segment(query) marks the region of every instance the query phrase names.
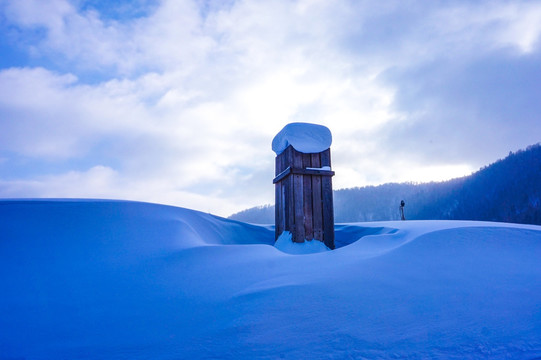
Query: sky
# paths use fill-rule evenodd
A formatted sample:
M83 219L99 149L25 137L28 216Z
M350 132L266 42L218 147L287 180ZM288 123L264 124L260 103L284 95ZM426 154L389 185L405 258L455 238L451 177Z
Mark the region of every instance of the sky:
M139 200L180 206L225 216L249 207L274 203L274 154L271 149L272 138L289 122L308 122L327 126L333 134L332 155L334 189L397 182L423 182L443 180L468 175L514 151L541 142L541 1L489 1L269 0L265 1L157 0L113 1L91 0L0 0L0 198L43 197L101 198Z

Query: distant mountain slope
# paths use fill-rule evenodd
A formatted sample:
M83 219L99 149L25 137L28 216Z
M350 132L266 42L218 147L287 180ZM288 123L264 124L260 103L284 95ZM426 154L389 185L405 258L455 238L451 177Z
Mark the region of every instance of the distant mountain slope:
M481 169L472 175L443 182L419 184L405 183L400 184L392 183L382 185L338 190L334 191L335 215L336 222L399 220L399 204L402 199L406 202L406 219L413 220L448 219L453 220L480 220L534 224L541 224L541 145L537 144L511 154L505 158ZM242 211L229 217L233 219L253 223L274 223L274 207L269 205Z
M264 205L259 207L250 208L234 214L229 217L229 219L241 221L249 223L258 224L274 224L275 210L274 205Z

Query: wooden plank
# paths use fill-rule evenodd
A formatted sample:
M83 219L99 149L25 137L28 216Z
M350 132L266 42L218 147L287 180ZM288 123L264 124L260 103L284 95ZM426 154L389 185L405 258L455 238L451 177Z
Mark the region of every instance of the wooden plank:
M281 220L284 214L282 210L283 206L281 192L282 194L282 184L279 183L275 183L275 241L279 237L283 230L281 226L282 221ZM282 171L284 154L282 153L277 155L275 161L275 175L279 174Z
M309 240L313 240L313 220L312 197L312 176L308 175L303 175L303 202L304 224L305 239ZM302 168L311 167L311 154L303 154L302 158L303 163Z
M331 160L330 149L328 149L320 153L321 155L321 162L320 167L327 166L331 167Z
M284 169L288 166L292 166L293 162L293 152L295 152L295 151L291 145L284 150Z
M323 211L323 235L325 244L330 248L334 250L334 211L333 204L332 181L331 177L325 176L327 177L322 177L322 189ZM331 166L331 159L330 148L321 153L321 166Z
M299 169L288 167L285 170L280 173L273 179L273 183L275 184L279 182L283 179L291 174L300 175L309 175L330 176L334 176L336 172L327 170L307 169L303 168ZM302 154L305 155L310 155L308 154Z
M285 223L284 218L285 214L284 207L284 197L283 195L284 185L276 181L272 181L275 183L275 240L279 237L284 230L284 225ZM279 174L284 171L285 157L285 153L283 152L277 156L275 160L275 175Z
M321 176L311 176L312 184L312 206L313 238L320 241L323 241L323 208L322 195L321 180ZM315 154L311 154L312 167L320 167L321 163L320 154L319 153Z
M278 184L274 185L274 240L278 239L278 237L282 232L280 228L280 216L282 212L281 209L282 208L280 192L282 186L279 182Z
M290 200L292 195L291 192L291 185L290 187L291 178L287 178L281 181L282 186L283 200L282 199L283 223L284 225L282 231L291 231L291 227L293 223L291 217L291 213L292 207L290 206L291 202Z
M311 175L330 176L334 176L336 172L328 170L310 169L305 169L301 168L301 169L294 168L289 170L289 172L293 174L304 175Z
M311 167L316 167L314 168L321 167L321 157L320 153L312 153L311 156Z
M294 198L293 196L294 208L294 227L293 242L304 242L305 238L304 225L303 190L303 175L293 175L293 190ZM302 168L302 153L301 153L293 149L293 168Z
M323 234L324 242L330 249L334 249L334 213L333 204L332 181L332 177L323 177L321 181L322 181L322 188L323 210Z
M280 220L280 224L279 226L281 231L280 234L284 231L286 230L286 217L287 213L286 209L286 187L284 183L282 183L280 188L281 194L280 193L281 199L281 210L280 208L281 214L279 220Z
M282 213L280 218L281 222L280 228L282 232L286 231L290 231L290 220L289 198L290 194L289 193L290 189L288 188L290 185L288 181L282 180L281 185L281 211ZM281 169L282 171L289 167L290 163L288 159L290 155L290 149L286 149L282 154L281 165Z
M292 173L292 171L291 167L287 167L286 169L281 172L273 179L273 183L275 184L279 182L286 177Z
M277 239L280 233L278 223L279 225L280 207L280 195L279 197L280 189L280 184L277 184L273 182L275 185L275 240ZM280 160L281 154L278 154L275 159L275 175L281 171L279 170L281 161Z
M305 238L304 224L303 193L303 182L302 175L293 175L293 188L294 196L293 200L294 206L294 227L293 242L304 242Z
M282 197L283 188L282 184L276 184L276 192L275 215L275 240L280 236L284 229L284 223L283 219L284 215L283 206L283 195Z
M290 176L282 180L286 188L285 191L284 203L285 213L285 223L284 230L292 233L293 235L294 229L295 220L294 201L294 187L293 178ZM289 146L285 151L284 163L284 167L293 167L293 147Z

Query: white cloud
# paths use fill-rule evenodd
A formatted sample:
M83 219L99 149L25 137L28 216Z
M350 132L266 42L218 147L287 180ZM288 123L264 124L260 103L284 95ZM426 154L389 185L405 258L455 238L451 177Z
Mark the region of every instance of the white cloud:
M175 205L226 216L236 211L241 206L247 207L251 204L249 201L236 203L226 198L219 198L212 194L198 194L193 192L185 191L175 188L174 178L157 178L147 179L127 178L109 167L97 165L85 171L71 171L55 175L39 176L31 180L0 180L0 196L4 198L32 198L36 197L57 198L94 198L117 199L152 202Z
M115 70L122 76L137 74L150 70L176 69L180 66L187 69L197 63L213 43L211 39L201 33L201 19L195 2L188 0L176 0L162 1L159 7L147 17L128 19L124 21L109 19L104 21L95 10L81 11L67 0L40 1L36 0L22 0L14 2L6 2L6 13L11 22L28 29L44 29L45 36L42 42L36 44L36 50L42 57L52 53L65 57L66 61L79 69L89 69L94 71Z
M113 97L114 89L107 85L94 87L79 84L73 75L58 75L42 68L24 69L11 68L0 72L0 108L3 114L0 150L18 152L24 155L36 157L69 158L81 156L90 151L93 144L100 141L99 136L114 135L121 138L127 134L134 133L139 134L153 130L145 118L146 112L139 99L131 95L117 94Z
M541 8L537 2L528 2L523 4L511 4L502 11L505 15L501 16L506 19L506 25L495 40L505 45L507 43L515 45L524 53L531 53L539 43L541 32Z
M436 12L430 21L438 37L436 41L432 41L432 45L445 44L461 51L461 55L469 56L494 49L511 46L523 53L528 53L533 51L541 33L541 7L538 2L522 1L515 2L483 2L452 5Z
M468 159L468 152L477 145L463 146L471 137L461 135L465 124L479 136L486 127L487 107L467 107L463 98L456 97L466 86L451 79L472 76L471 64L485 64L487 58L501 57L509 47L515 49L519 59L538 54L541 6L530 2L451 2L444 4L416 4L399 2L303 1L240 1L221 6L210 3L203 12L198 1L164 0L144 17L106 19L96 10L85 10L66 0L47 1L22 0L2 3L6 22L18 29L23 40L42 67L22 67L0 70L0 171L10 171L10 180L0 172L3 186L0 197L12 192L38 195L56 194L117 197L163 202L222 213L273 201L272 177L274 156L269 146L274 135L289 121L305 121L327 125L333 133L333 159L337 172L336 187L360 186L391 181L435 180L464 174L497 158L485 153L484 158ZM21 171L21 157L40 163L40 172ZM443 144L460 144L450 150L430 142L434 133L444 138ZM515 58L503 59L516 69L523 64ZM505 155L512 143L503 141L497 145ZM43 37L27 36L37 29L44 29ZM408 143L392 137L397 134L408 134ZM524 130L531 126L525 122L516 129ZM521 111L536 112L525 105Z

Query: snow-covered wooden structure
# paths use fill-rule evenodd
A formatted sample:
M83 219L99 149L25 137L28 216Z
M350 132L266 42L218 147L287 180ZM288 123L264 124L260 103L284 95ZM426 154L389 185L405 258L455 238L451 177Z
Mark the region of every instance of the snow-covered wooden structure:
M332 183L332 178L330 146L332 141L332 136L330 130L324 126L304 123L292 123L285 126L273 139L272 148L277 155L276 160L274 184L275 184L275 226L276 240L283 233L287 231L291 233L293 242L301 243L307 240L318 240L324 242L328 248L334 249L334 217Z

